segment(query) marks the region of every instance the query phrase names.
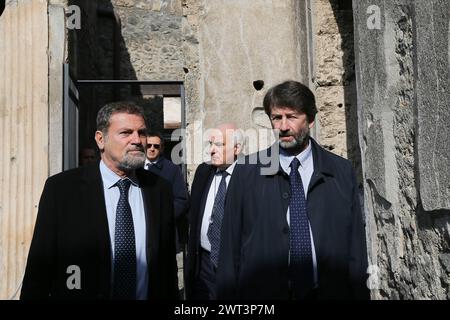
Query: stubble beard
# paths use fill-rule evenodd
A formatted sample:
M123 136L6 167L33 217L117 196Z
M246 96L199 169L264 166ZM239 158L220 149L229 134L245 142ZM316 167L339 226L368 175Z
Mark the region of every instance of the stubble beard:
M127 152L124 156L122 160L119 164L119 169L123 170L124 171L128 171L133 170L144 167L146 156L145 152L141 151L138 155L133 155Z
M310 130L309 127L306 127L301 130L297 135L290 133L284 134L284 135L280 133L280 137L293 136L294 139L291 141L283 141L279 138L279 143L280 147L290 152L303 150L306 145L308 142Z

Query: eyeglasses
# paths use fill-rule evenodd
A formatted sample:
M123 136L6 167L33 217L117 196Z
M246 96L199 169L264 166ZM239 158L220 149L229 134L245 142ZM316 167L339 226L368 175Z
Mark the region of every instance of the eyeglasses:
M159 149L160 148L160 144L147 144L148 148L151 148L152 146L156 149Z

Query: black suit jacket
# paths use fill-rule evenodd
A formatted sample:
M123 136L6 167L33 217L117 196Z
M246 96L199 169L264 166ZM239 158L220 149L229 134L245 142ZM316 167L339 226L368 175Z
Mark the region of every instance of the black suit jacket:
M102 180L98 164L79 168L60 173L47 179L39 204L39 209L27 263L21 294L22 299L52 298L63 299L109 299L111 295L111 247ZM146 217L147 239L147 256L149 283L148 299L176 299L178 295L177 273L174 237L174 223L173 204L170 185L160 177L139 168L136 173L142 192ZM81 289L69 289L66 282L71 273L67 273L67 268L72 265L79 266L81 273Z
M263 165L261 159L268 159L265 151L258 155L258 164L237 165L228 188L222 227L221 246L216 282L219 299L289 299L288 279L289 231L286 216L290 198L290 186L289 177L276 162L276 169L270 174L262 175L260 170L268 166ZM318 268L318 288L316 296L320 299L336 299L369 298L366 283L367 256L364 226L356 181L350 162L323 149L311 138L313 156L314 170L308 189L307 202L308 214L313 236ZM245 161L251 161L248 156Z
M180 168L171 161L162 156L161 155L156 163L149 166L148 171L149 171L167 180L172 186L172 190L174 201L174 209L177 227L177 236L178 240L177 242L183 245L187 243L188 225L187 220L187 213L189 206L189 198L186 183L182 175Z
M172 185L172 189L174 201L174 209L176 218L179 219L186 214L189 206L189 200L186 183L183 178L180 168L171 161L167 159L163 156L160 156L158 160L155 164L149 166L148 171L149 171L167 180Z
M193 282L199 271L199 257L200 243L201 227L208 191L216 170L214 166L205 163L201 163L197 168L192 185L191 192L191 203L188 217L189 219L189 229L188 252L184 275L185 275L185 289L187 299L191 298L192 294L192 288Z

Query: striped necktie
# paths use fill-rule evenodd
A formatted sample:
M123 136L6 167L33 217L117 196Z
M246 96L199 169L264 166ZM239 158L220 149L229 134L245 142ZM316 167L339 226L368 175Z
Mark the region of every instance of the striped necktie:
M222 176L217 193L215 197L212 213L212 220L209 226L207 233L208 238L211 244L211 249L210 256L212 263L216 268L218 264L219 251L220 247L220 237L222 221L224 213L224 206L227 187L226 184L227 171L222 171L217 173L222 175Z

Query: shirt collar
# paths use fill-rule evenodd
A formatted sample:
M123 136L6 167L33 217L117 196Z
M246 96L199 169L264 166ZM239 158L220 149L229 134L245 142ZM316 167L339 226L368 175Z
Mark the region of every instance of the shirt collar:
M290 171L290 165L294 157L293 155L288 155L281 147L280 149L280 164L284 172L289 173ZM304 167L307 165L307 161L312 157L312 153L311 142L309 139L308 144L308 145L305 150L304 150L299 154L295 156L299 161L301 166Z
M236 165L237 161L234 161L225 171L231 176ZM216 174L221 171L218 167L216 170Z
M144 166L147 167L147 164L152 164L152 165L156 164L160 164L162 159L162 158L160 155L156 160L152 161L151 161L147 158L146 158Z
M102 159L100 162L100 170L103 183L106 188L109 189L115 186L118 181L123 179L119 176L109 168L105 164ZM129 179L134 186L139 186L137 178L134 171L127 177Z

